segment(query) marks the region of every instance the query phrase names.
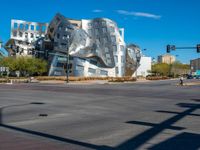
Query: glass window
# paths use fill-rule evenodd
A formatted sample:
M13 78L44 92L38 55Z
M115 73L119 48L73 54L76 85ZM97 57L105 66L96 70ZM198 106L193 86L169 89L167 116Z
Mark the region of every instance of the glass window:
M106 75L107 76L108 75L108 71L102 70L100 70L100 74L102 75Z
M107 31L108 30L104 27L105 28L102 28L103 33L106 33Z
M115 30L115 28L111 26L110 28L110 32L114 32Z
M78 65L76 66L76 70L80 71L84 71L84 66Z
M125 60L123 55L122 57L121 55L121 63L122 63L126 62L123 60Z
M98 29L95 29L95 35L98 35Z
M106 54L106 58L110 58L110 54Z
M103 38L104 44L108 42L108 38L106 37Z
M25 26L25 30L29 30L29 25L27 23Z
M118 56L116 54L114 57L116 63L118 63Z
M110 64L112 63L110 57L108 60L107 58L107 63Z
M120 73L119 72L119 71L118 67L115 68L116 74Z
M31 30L34 31L35 30L35 26L33 25L31 25Z
M23 35L23 33L21 32L19 32L19 36L22 37Z
M117 52L117 46L115 45L113 45L113 51L116 52Z
M94 74L96 73L96 70L92 68L90 68L89 67L88 72Z
M96 65L97 65L97 61L96 60L92 60L91 58L90 62L91 64Z
M124 46L122 45L120 45L120 49L123 53L124 51Z
M20 30L24 30L24 24L20 24Z
M36 27L37 32L38 31L40 30L40 26L38 24Z
M105 47L105 52L108 53L109 53L109 51L108 47Z
M116 42L116 37L115 36L111 36L111 40L113 44L114 43Z
M45 32L46 30L46 26L43 25L42 28L42 32Z
M14 23L14 29L17 29L18 27L18 23Z
M106 26L106 22L104 21L102 21L102 25L105 26Z

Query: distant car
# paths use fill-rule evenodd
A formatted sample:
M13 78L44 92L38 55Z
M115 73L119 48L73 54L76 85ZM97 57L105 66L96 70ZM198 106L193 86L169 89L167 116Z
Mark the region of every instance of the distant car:
M188 74L186 78L189 79L193 79L194 78L193 75Z
M194 78L196 79L200 79L200 75L195 75Z

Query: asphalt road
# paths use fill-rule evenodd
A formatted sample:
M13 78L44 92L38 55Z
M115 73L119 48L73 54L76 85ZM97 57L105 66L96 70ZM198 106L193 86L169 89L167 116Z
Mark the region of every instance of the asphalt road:
M70 84L66 85L44 84L16 84L10 85L0 84L0 150L70 150L89 150L87 149L110 150L114 149L121 150L148 149L155 150L160 149L165 150L178 149L196 150L200 148L200 85L181 86L177 86L177 80L169 80L165 81L159 81L136 83L112 84ZM195 82L198 80L190 80L189 82Z

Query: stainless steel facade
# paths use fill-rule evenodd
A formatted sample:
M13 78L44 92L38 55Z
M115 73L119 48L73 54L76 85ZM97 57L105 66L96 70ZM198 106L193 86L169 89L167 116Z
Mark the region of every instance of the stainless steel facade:
M68 52L70 56L70 62L69 66L70 71L70 75L77 76L106 76L119 77L132 74L136 69L135 65L139 57L141 57L139 47L134 45L127 47L124 41L124 29L120 29L115 22L109 19L105 18L98 18L90 20L75 20L67 18L60 14L57 14L52 20L48 26L48 24L34 23L15 20L13 20L11 25L12 27L10 44L17 45L21 47L26 44L26 49L31 50L31 55L35 55L37 57L47 59L49 63L49 75L52 76L66 75L66 56ZM10 52L21 55L25 54L18 50L13 51L13 46L10 51ZM39 25L40 30L32 31L31 26L33 24L37 26ZM126 68L133 70L127 74ZM26 24L30 25L29 26L28 30L26 30ZM18 25L15 29L15 22L17 21ZM21 30L20 25L23 24L24 28ZM42 30L43 25L46 30ZM31 38L33 34L35 38ZM21 31L23 34L21 38ZM30 53L26 53L27 55Z

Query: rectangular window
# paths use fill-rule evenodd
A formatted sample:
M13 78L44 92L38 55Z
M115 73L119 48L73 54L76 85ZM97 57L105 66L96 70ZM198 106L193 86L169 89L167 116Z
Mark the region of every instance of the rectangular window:
M95 29L95 35L98 35L98 29Z
M108 43L108 39L109 38L105 37L103 38L104 44Z
M126 62L123 60L125 60L123 55L122 57L121 55L121 63L122 63Z
M117 52L117 46L115 45L113 45L113 51L116 52Z
M110 32L114 32L115 30L115 28L111 26L109 29L110 29Z
M107 58L107 63L110 64L112 63L110 58Z
M84 71L84 66L78 65L76 66L76 70L80 71Z
M90 63L94 65L97 65L97 61L95 60L90 60Z
M106 33L107 31L105 27L103 28L102 29L103 33Z
M31 30L34 31L35 30L35 26L33 25L31 25Z
M19 26L20 30L24 30L24 24L20 24L20 28Z
M115 36L111 36L111 40L113 44L114 43L116 42L116 37Z
M120 49L123 53L124 51L124 46L122 45L120 45Z
M37 32L38 31L40 31L40 26L38 24L36 27Z
M42 32L46 32L46 26L43 25L42 28Z
M94 74L96 73L96 70L92 68L90 68L89 67L88 72Z
M109 53L109 51L108 47L105 47L105 52L108 53Z
M103 75L107 76L108 75L108 71L102 70L100 70L100 74Z
M106 22L104 21L102 21L102 26L106 26Z
M119 71L118 67L115 68L116 74L120 73L119 72Z
M90 29L88 29L88 34L91 35L92 35L92 30Z
M17 29L18 27L18 23L14 23L14 29Z
M106 58L110 58L110 54L106 54Z
M29 30L29 25L27 24L26 23L25 28L26 31Z
M116 63L118 63L118 56L116 55L114 56L115 62Z

